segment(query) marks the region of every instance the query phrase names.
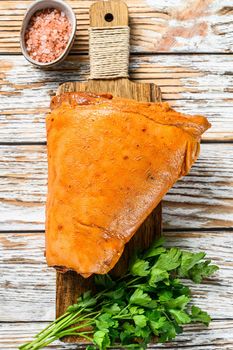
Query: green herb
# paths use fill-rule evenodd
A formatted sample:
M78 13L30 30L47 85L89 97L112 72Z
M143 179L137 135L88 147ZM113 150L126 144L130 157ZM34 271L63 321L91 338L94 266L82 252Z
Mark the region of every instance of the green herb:
M162 238L152 245L148 251L138 255L131 264L128 273L120 278L114 278L109 275L95 275L95 283L98 291L94 294L90 291L83 293L74 305L69 306L66 313L52 323L37 335L32 342L22 345L20 350L35 350L40 349L65 336L79 336L93 344L87 346L87 350L104 350L116 346L135 350L146 349L148 343L155 338L159 342L167 342L183 331L182 326L193 322L200 322L208 326L211 319L209 315L196 306L188 307L191 300L190 290L179 278L187 278L199 284L203 278L211 276L219 267L211 264L210 260L204 260L205 253L194 253L183 251L178 248L164 248Z
M194 322L200 322L206 325L208 325L210 323L211 319L207 312L202 311L199 307L195 306L192 306L191 311L191 315L193 323Z
M145 276L149 275L150 272L149 267L149 262L145 260L139 259L137 259L132 266L131 265L130 271L133 276Z

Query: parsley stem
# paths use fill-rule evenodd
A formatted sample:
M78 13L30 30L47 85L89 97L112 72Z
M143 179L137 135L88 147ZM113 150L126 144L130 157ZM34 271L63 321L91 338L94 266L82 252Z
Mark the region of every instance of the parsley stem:
M129 306L130 305L126 305L118 314L118 316L124 312Z
M92 331L85 331L81 332L69 331L64 331L60 333L59 334L59 338L62 338L66 336L71 336L71 335L79 337L83 335L84 334L90 334L94 332Z
M19 349L28 350L26 349L33 349L34 344L42 344L40 343L46 339L46 338L51 337L58 333L60 330L65 328L72 324L72 322L71 322L74 318L78 316L81 311L80 311L73 314L66 313L66 315L65 317L61 317L50 325L50 327L46 327L46 329L45 329L38 334L37 335L35 340L30 343L26 344L25 345L26 346L27 344L28 346L26 347L23 347ZM28 348L28 347L29 346L33 346L31 347Z
M113 316L114 319L132 319L132 316L128 314L124 314L126 315L117 316L119 315Z
M139 276L141 277L137 277L133 279L127 283L127 286L129 286L133 283L141 279L143 277Z
M93 338L90 337L83 333L79 333L79 337L80 336L90 341L91 342L93 342Z
M72 332L75 330L79 329L83 329L94 324L94 323L95 322L92 321L88 322L84 324L82 324L78 326L71 328L69 328L63 332L69 332L67 333ZM88 333L89 333L92 331L90 330Z
M92 312L88 314L83 316L83 318L85 318L95 315L96 318L100 313L101 312L94 311L96 312Z
M64 328L61 324L60 327L56 329L56 328L50 332L47 331L46 334L41 334L39 338L38 335L35 340L32 342L24 345L19 349L26 350L34 350L39 349L48 345L55 340L63 337L67 335L71 335L82 336L85 334L89 334L93 332L92 330L80 332L75 332L74 334L74 330L81 329L82 327L82 329L88 326L93 325L93 320L87 322L76 327L74 327L70 329L69 328L63 331L59 331ZM68 327L70 324L66 323L62 324ZM91 338L87 337L85 337L89 340L91 340Z
M129 274L128 272L127 274L117 279L116 281L119 282L122 280L124 280L131 276L130 272Z
M162 312L170 322L173 322L165 311Z
M62 319L69 315L69 314L67 311L66 313L62 315L51 323L40 332L38 333L36 337L38 337L48 329L50 328L55 324L56 324Z
M187 291L190 290L177 277L177 269L181 276L187 277L195 282L200 282L204 277L208 277L217 270L217 266L211 265L209 260L203 260L203 253L182 252L179 248L161 249L157 251L157 245L149 252L157 255L150 257L149 262L146 254L141 256L130 268L126 275L116 278L108 276L102 276L97 279L100 288L96 294L90 291L85 293L77 299L77 304L72 305L65 314L61 316L38 333L32 341L20 346L20 350L38 350L47 346L54 341L69 336L79 337L95 344L90 348L97 349L119 348L130 349L144 349L155 333L161 343L162 342L173 339L177 333L181 333L183 323L200 322L207 324L211 321L208 314L197 307L193 306L190 314L186 303L192 298ZM116 343L121 340L124 342L124 346ZM153 285L151 277L154 277L155 282ZM143 277L145 269L148 273ZM132 276L130 271L134 271Z
M76 314L74 315L71 316L73 317L70 317L66 320L60 324L57 325L52 332L52 334L56 334L57 333L62 329L64 329L68 327L74 323L78 322L79 321L79 317L78 319Z

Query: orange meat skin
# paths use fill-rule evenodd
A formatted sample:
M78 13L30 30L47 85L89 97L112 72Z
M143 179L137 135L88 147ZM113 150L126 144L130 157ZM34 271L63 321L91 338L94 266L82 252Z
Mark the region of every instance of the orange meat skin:
M211 126L203 116L187 116L173 110L165 103L144 103L126 99L113 97L109 94L96 96L96 94L81 93L67 93L53 98L51 104L52 111L46 118L48 149L48 192L46 210L46 257L48 265L60 268L64 271L71 269L87 278L92 274L104 274L111 270L119 259L126 244L146 218L158 204L166 193L181 176L187 174L199 153L199 145L201 134Z

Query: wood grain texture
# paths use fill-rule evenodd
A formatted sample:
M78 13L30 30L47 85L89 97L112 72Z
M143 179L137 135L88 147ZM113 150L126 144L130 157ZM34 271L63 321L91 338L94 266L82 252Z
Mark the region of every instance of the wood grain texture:
M129 10L131 33L131 51L134 52L202 52L232 52L233 44L232 30L233 22L233 11L232 2L228 0L180 0L176 1L172 0L126 0ZM31 1L26 0L22 1L0 1L0 53L20 53L19 40L19 34L21 22L24 14ZM89 7L95 0L69 0L68 2L73 8L77 16L77 38L72 52L87 52L88 48Z
M233 346L233 335L232 331L233 327L233 320L219 320L212 322L209 328L198 325L196 325L185 327L185 332L177 337L176 341L164 345L158 344L149 346L148 350L152 349L161 350L165 349L170 350L175 350L179 349L188 350L232 350ZM0 323L0 346L1 350L14 350L18 348L18 346L32 339L32 335L43 329L48 324L44 322L39 322L35 323ZM87 347L82 345L77 348L77 345L65 344L57 341L44 349L69 350L76 350L78 349L83 350Z
M130 261L134 253L139 250L148 249L153 241L161 236L162 215L161 214L161 205L160 203L145 221L126 245L123 253L120 259L110 272L111 275L120 277L126 272ZM76 303L77 297L87 290L95 290L95 285L93 276L87 279L84 278L73 271L70 271L64 274L57 272L56 275L56 317L60 316L66 312L68 306ZM75 337L66 337L66 342L76 342L80 343L80 338Z
M98 1L93 3L90 7L89 13L90 21L90 27L106 27L123 26L127 26L129 21L128 12L128 8L125 2L123 1L118 0L117 2L113 0L110 0L106 1ZM106 21L105 19L105 15L110 13L111 15L112 13L112 20L110 21Z
M189 175L178 181L165 197L163 207L163 224L165 229L194 228L227 228L233 226L233 189L232 185L233 167L233 144L203 144L201 147L201 154L198 160L193 167ZM1 190L0 203L0 220L1 230L44 230L44 207L46 191L47 173L46 146L15 146L0 146L0 173L1 181L0 186Z
M92 80L82 83L78 82L74 83L66 82L59 87L57 94L60 94L65 91L89 91L98 93L102 93L106 92L111 93L116 96L135 99L141 101L161 101L160 90L158 87L150 83L135 83L125 78L114 80ZM122 276L127 270L131 258L135 251L139 249L147 249L156 238L160 237L162 221L161 203L147 218L133 237L127 244L120 259L111 272L114 276ZM83 292L90 289L94 290L95 286L93 276L85 280L83 277L72 271L69 271L64 274L64 273L57 272L56 284L56 316L58 317L65 313L68 306L74 303ZM102 6L107 4L100 2L97 7L92 8L92 20L94 23L96 9L97 14L103 10ZM122 17L116 16L116 10L114 6L108 9L116 17L116 21L121 23ZM80 343L80 339L76 337L66 337L66 342L75 342ZM121 11L125 9L127 14L127 9L123 3ZM99 20L97 15L97 24ZM108 3L109 7L112 3Z
M1 257L0 268L3 272L0 276L0 321L9 322L27 322L50 321L54 319L55 315L55 270L46 266L44 255L44 233L0 233L0 255ZM189 284L193 290L194 302L205 310L209 312L214 319L233 319L232 309L233 307L233 277L232 272L233 266L232 237L233 231L221 232L210 231L196 232L189 231L179 232L166 232L167 245L179 246L184 249L195 251L203 250L207 252L207 256L220 266L220 269L213 278L206 281L201 285ZM197 340L200 338L198 333Z
M161 91L159 87L153 83L149 83L133 82L125 78L119 78L115 80L89 80L86 82L66 82L60 85L57 91L57 94L61 94L65 92L83 91L87 91L95 93L110 93L116 97L121 97L134 99L140 101L144 101L161 102Z
M167 101L178 110L190 114L200 113L206 115L212 124L212 128L204 135L204 140L233 140L233 74L233 55L153 55L149 56L140 56L132 57L130 63L130 77L138 82L155 83L161 87L163 100ZM87 56L71 56L60 66L46 71L30 66L22 56L1 56L0 61L1 70L0 79L0 142L44 142L46 138L44 118L49 106L51 95L55 94L59 84L69 81L82 81L87 79L89 72L89 62Z
M130 67L131 78L137 81L156 83L162 87L163 97L180 111L190 113L203 113L209 118L213 126L205 136L205 140L218 141L233 141L233 75L233 35L233 5L231 0L125 0L129 8L131 35L131 52L142 54L131 58ZM233 282L232 231L180 232L179 227L203 229L207 227L229 228L233 226L232 191L232 144L203 145L202 156L188 177L179 182L169 193L164 204L165 228L174 228L176 232L166 232L169 245L177 245L190 250L205 250L221 268L215 278L207 281L203 286L193 285L195 303L209 311L215 319L209 329L192 326L174 342L164 346L156 345L148 348L155 349L233 350L233 344ZM88 56L70 56L61 66L48 71L42 71L31 66L20 56L10 55L19 53L19 31L23 15L31 0L0 1L0 53L4 53L0 58L0 143L45 142L44 118L49 105L50 96L55 93L59 83L72 80L86 80L89 72ZM44 233L9 233L0 233L0 321L0 350L15 349L39 330L55 317L55 271L47 268L43 257L44 245ZM46 191L46 165L45 146L9 146L0 148L0 218L1 230L44 229L44 203ZM73 49L74 53L87 53L88 43L89 8L95 0L69 0L78 18L77 39ZM77 349L76 345L53 344L49 349ZM196 54L192 55L177 55L182 52ZM158 53L173 53L172 56ZM207 52L212 55L199 54Z

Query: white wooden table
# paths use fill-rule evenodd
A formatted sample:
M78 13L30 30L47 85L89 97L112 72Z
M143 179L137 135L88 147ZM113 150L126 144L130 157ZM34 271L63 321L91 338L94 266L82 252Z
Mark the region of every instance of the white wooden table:
M164 199L163 208L164 231L168 244L194 250L204 250L221 268L214 278L205 282L202 286L192 285L195 303L209 312L214 317L210 327L191 326L174 342L164 346L154 345L151 349L233 350L233 255L232 251L233 213L233 9L233 0L126 0L130 11L131 39L131 56L130 71L132 79L156 83L161 86L164 99L179 110L189 113L202 113L208 117L213 126L203 137L201 156L189 175L179 181ZM84 80L88 77L89 66L87 53L88 47L88 9L93 1L89 0L68 1L76 11L78 23L76 43L73 52L62 66L46 71L31 67L21 55L19 47L19 29L24 12L31 1L6 1L0 0L0 204L0 350L15 349L55 318L55 271L46 267L44 256L44 208L46 189L46 146L44 118L49 105L50 95L54 93L59 83L72 80ZM74 345L52 345L52 349L77 349Z

